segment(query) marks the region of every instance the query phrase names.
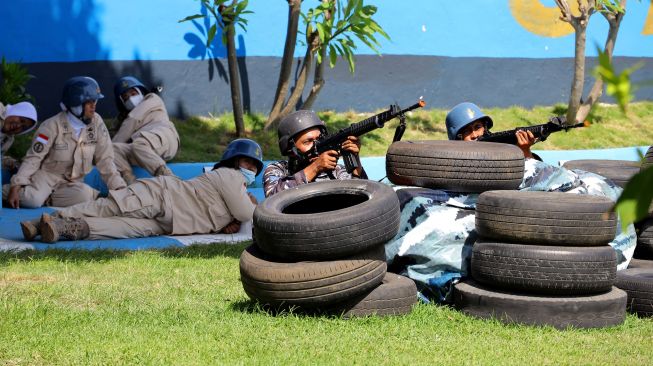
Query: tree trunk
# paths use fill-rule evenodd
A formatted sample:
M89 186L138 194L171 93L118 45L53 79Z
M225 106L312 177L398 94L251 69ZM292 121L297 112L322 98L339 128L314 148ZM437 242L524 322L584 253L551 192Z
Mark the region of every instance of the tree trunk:
M587 21L584 25L580 22L573 22L572 24L575 30L575 49L574 72L569 100L568 109L566 117L568 122L573 124L576 119L576 115L580 105L583 91L585 71L585 57L586 37Z
M294 61L294 53L297 37L297 33L301 7L301 0L287 0L289 7L288 24L284 49L281 65L280 73L272 108L264 127L266 131L270 129L278 119L289 89L289 82L292 72L292 68Z
M242 137L245 132L243 116L243 111L241 99L240 80L235 43L235 25L233 22L230 26L226 27L227 43L227 55L232 104L235 125L236 127L236 137Z
M296 82L295 87L286 104L273 123L277 123L279 120L293 111L303 93L304 88L314 60L314 42L319 39L316 32L315 32L309 36L310 40L308 44L302 67Z
M243 110L241 100L240 81L235 45L234 28L230 26L227 37L227 46L228 66L230 78L230 84L232 100L232 105L236 130L236 137L242 137L245 132L243 114Z
M612 60L613 53L621 21L623 20L624 13L619 13L615 14L609 13L602 13L605 17L609 24L609 30L604 47L604 52L606 53L610 60ZM580 107L576 115L576 121L584 121L590 113L592 106L601 98L603 91L603 80L599 76L596 80L585 102ZM622 0L619 5L625 10L626 0Z
M320 52L322 62L316 65L316 67L313 81L313 85L310 91L309 95L306 100L302 105L301 109L311 109L321 89L324 85L325 81L323 77L324 71L324 65L326 61L325 57L326 55L326 49L327 48L323 47Z

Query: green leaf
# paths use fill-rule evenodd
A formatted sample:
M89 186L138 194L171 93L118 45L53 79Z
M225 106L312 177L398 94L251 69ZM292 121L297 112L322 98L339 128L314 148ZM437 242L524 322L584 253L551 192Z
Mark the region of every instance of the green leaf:
M217 27L216 24L213 24L210 28L207 36L207 40L206 47L209 48L214 38L217 31Z
M196 15L189 16L178 21L179 23L196 19L201 18L202 18L206 17L202 14L194 14Z
M324 43L325 42L325 38L326 32L322 23L316 23L316 29L317 29L320 40Z
M330 67L332 68L336 65L337 59L337 51L334 45L329 45L329 49Z
M650 207L653 200L653 173L653 166L650 166L632 177L627 183L615 206L615 210L619 215L621 219L621 223L623 230L630 224L641 220L648 216Z

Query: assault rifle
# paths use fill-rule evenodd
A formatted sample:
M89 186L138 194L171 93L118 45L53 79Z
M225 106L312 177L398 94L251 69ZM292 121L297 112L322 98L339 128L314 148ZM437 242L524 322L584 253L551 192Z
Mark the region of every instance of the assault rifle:
M335 133L331 134L325 131L315 142L311 150L302 155L293 147L293 153L306 163L311 159L318 156L326 151L333 150L337 151L342 157L348 173L352 172L360 166L360 162L353 154L348 151L341 149L341 144L350 136L360 136L373 130L384 127L385 123L396 117L400 117L401 123L395 132L394 141L399 141L405 129L405 113L412 110L425 106L425 102L421 98L418 102L411 106L403 110L396 104L391 105L389 109L380 113L353 124L346 128L342 129Z
M520 127L510 130L502 131L494 133L488 133L480 137L477 141L492 142L504 143L517 145L516 133L518 130L531 131L537 140L535 141L545 141L551 133L562 131L568 131L569 129L589 126L589 122L585 121L577 124L568 125L564 116L551 117L547 123L538 125Z

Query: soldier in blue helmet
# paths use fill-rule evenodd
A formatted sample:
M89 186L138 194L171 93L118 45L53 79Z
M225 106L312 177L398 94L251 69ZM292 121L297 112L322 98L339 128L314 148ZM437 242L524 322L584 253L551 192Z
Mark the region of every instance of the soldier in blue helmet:
M108 197L66 208L57 212L53 215L44 214L39 222L41 241L51 243L63 240L134 238L161 235L181 235L215 233L234 233L240 229L240 223L251 220L257 200L245 189L262 170L263 164L262 150L255 141L247 139L236 139L229 144L222 158L212 170L192 179L184 181L174 176L161 176L152 178L140 179L125 189L110 192ZM34 240L35 236L31 236L23 230L25 240Z
M10 207L16 208L21 207L34 208L46 205L65 207L95 199L99 192L84 183L84 178L91 170L95 164L108 188L113 190L127 187L114 165L114 154L109 134L103 120L95 111L96 104L103 96L97 83L94 79L84 76L78 76L68 79L64 86L60 105L63 110L42 123L36 132L30 148L26 154L18 171L11 179L10 184L3 187L3 198L7 200Z
M172 172L165 163L175 157L179 147L179 135L174 125L170 120L163 100L155 93L149 91L140 80L132 76L126 76L119 79L114 86L114 93L120 127L112 139L115 153L115 163L125 181L130 184L136 179L132 170L132 165L141 166L152 176L167 175L172 175Z
M493 125L492 119L481 111L477 105L469 102L464 102L455 106L446 116L446 127L449 140L475 141L480 137L489 132ZM531 131L518 130L516 133L518 147L523 151L525 158L535 158L530 149L530 147L537 141Z
M344 166L337 164L339 155L335 150L326 151L308 162L298 158L312 148L314 143L326 130L326 126L313 111L301 110L292 113L282 119L278 127L279 147L281 153L290 159L271 163L264 172L264 190L266 198L280 191L307 183L335 178L339 180L365 177L365 173L362 167L355 169L351 174L347 172ZM361 147L360 140L354 136L349 136L347 140L342 144L342 148L358 156Z

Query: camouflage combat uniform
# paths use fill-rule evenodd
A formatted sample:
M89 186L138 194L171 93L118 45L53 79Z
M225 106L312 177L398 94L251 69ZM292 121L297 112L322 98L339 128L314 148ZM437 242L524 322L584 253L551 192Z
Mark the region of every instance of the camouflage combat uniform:
M294 174L289 171L289 161L279 161L274 163L269 164L265 170L263 179L264 183L264 191L266 198L283 190L309 183L302 169ZM336 167L333 171L333 176L338 180L356 179L351 174L346 171L345 167L336 164ZM330 180L330 178L326 172L320 172L313 181L318 182L316 181Z

